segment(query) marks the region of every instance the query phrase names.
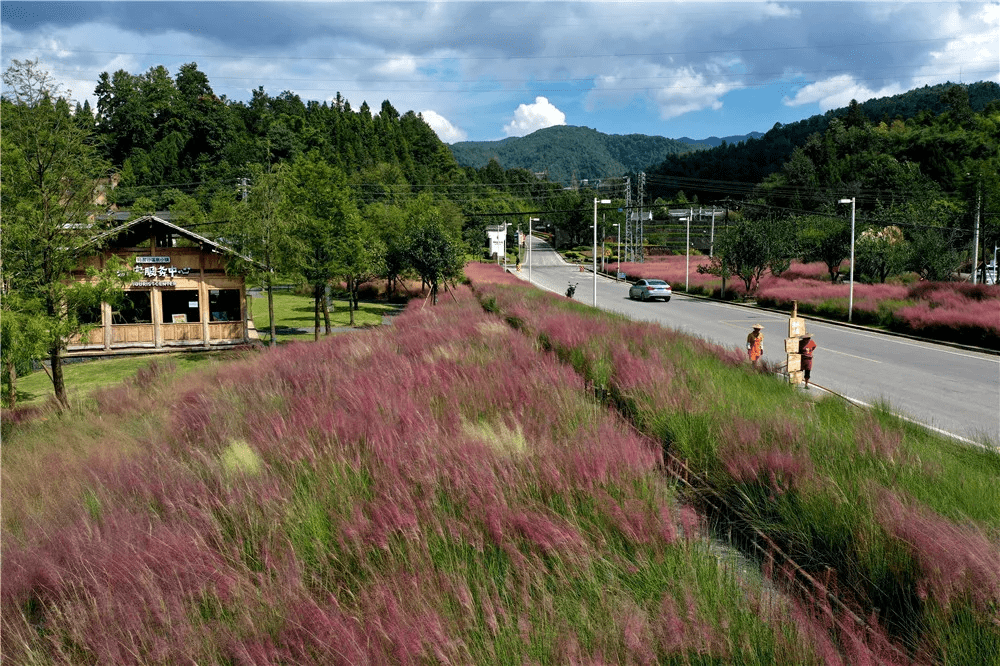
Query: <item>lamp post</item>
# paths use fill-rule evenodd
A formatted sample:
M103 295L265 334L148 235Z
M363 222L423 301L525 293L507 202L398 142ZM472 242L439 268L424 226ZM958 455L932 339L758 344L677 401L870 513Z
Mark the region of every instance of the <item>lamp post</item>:
M849 199L841 199L837 202L842 204L851 203L851 235L850 258L850 281L848 321L851 322L853 309L854 274L855 258L855 221L856 199L857 198L853 197Z
M594 201L594 214L593 237L593 306L597 308L597 207L598 203L605 204L609 204L612 202L606 199L602 200L598 200L595 196Z
M529 218L529 226L527 244L528 242L528 277L529 285L531 282L531 269L532 247L533 242L532 239L532 223L539 221L539 218Z

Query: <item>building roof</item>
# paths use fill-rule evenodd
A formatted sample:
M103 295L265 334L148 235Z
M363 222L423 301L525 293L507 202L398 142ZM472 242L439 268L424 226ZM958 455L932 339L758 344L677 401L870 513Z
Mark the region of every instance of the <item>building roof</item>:
M231 255L239 257L263 270L263 266L249 257L239 254L236 250L215 242L192 231L174 224L156 215L146 215L128 221L121 225L103 232L91 238L84 246L95 244L117 235L126 230L141 224L157 225L166 228L175 233L201 245L203 249L219 254Z

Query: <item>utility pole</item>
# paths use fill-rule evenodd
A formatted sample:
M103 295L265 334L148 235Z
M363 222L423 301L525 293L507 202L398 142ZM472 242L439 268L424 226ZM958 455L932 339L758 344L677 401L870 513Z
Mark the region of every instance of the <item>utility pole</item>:
M640 172L638 179L638 198L639 210L638 233L638 260L640 263L644 262L644 228L643 228L645 185L646 176L645 172Z
M973 250L972 273L972 283L977 285L977 278L978 268L980 216L981 186L981 178L977 186L977 192L974 228Z
M689 214L687 218L686 243L686 264L685 287L685 292L689 292L690 256L690 233L691 219L693 215L693 207L689 209Z
M710 253L709 255L711 259L714 254L714 236L715 220L716 212L714 202L713 204L711 222L710 245Z
M725 298L726 278L726 267L724 261L720 262L722 270L722 275L721 298L724 302ZM726 230L728 230L728 226L730 203L728 197L725 201L725 216L724 221Z

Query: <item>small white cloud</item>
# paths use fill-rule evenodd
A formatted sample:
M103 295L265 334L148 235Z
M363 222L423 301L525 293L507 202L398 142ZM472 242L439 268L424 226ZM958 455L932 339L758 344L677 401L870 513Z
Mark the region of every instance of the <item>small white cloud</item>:
M801 16L801 10L777 3L767 2L760 8L762 15L768 18L797 18Z
M454 143L460 141L464 141L467 137L467 133L463 130L455 126L445 118L433 110L426 110L421 112L422 117L444 143Z
M553 105L544 96L538 96L533 104L522 104L515 110L513 120L503 128L507 136L523 136L537 130L552 126L566 124L566 115Z
M817 103L821 111L845 107L849 105L852 99L860 103L874 98L900 94L905 91L899 84L892 84L877 90L873 90L855 80L852 75L843 74L807 85L801 89L791 98L785 97L782 102L787 106L797 106L806 104Z
M417 70L416 59L411 56L389 58L383 63L375 67L375 71L383 75L390 75L411 74Z

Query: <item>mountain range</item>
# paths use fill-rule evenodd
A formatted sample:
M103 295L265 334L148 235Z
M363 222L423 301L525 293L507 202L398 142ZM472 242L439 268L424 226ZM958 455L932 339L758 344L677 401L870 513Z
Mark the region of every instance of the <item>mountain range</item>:
M847 107L827 111L793 123L776 125L765 133L696 139L685 137L674 139L644 134L608 135L587 127L555 126L539 130L523 137L510 137L499 141L459 142L448 146L460 166L483 168L494 158L503 169L524 168L537 174L548 174L549 180L570 185L644 171L662 174L695 176L696 172L707 170L717 178L756 183L781 166L796 146L803 145L810 134L825 131L832 118L847 116ZM868 120L886 122L897 118L912 118L920 112L940 113L949 107L942 95L956 83L925 86L892 96L875 98L857 105ZM990 101L1000 99L1000 84L988 81L961 85L966 90L971 111L981 111ZM697 173L697 178L707 177L705 173Z
M668 156L708 149L723 142L735 143L746 139L749 135L720 138L712 137L703 140L677 139L639 134L609 135L587 127L559 125L538 130L523 137L511 137L497 141L476 141L458 142L449 146L459 165L482 168L493 158L505 169L523 168L539 174L547 174L549 180L568 184L636 172L664 161Z

